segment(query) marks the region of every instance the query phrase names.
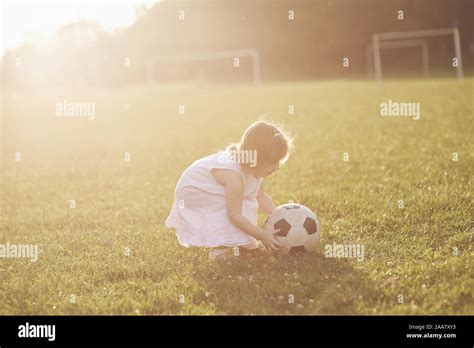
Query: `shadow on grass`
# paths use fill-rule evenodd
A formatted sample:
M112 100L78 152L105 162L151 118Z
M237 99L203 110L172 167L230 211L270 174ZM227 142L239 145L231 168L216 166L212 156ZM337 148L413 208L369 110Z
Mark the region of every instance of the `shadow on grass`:
M261 249L252 254L235 257L228 261L209 261L209 268L194 273L194 280L201 284L202 289L206 289L202 302L212 303L218 314L296 314L303 315L326 314L340 315L355 314L370 314L374 312L378 300L381 296L381 292L371 280L362 272L353 266L359 261L345 259L327 258L320 253L307 253L296 255L284 255L275 257Z

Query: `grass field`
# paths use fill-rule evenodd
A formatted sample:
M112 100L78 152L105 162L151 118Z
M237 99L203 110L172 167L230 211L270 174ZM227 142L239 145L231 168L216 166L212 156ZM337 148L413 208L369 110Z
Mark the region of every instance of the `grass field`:
M37 263L26 259L0 259L0 314L420 314L474 314L473 205L472 183L474 158L473 143L474 125L472 78L462 85L447 80L389 81L379 88L370 82L347 81L276 84L265 86L174 86L107 91L20 91L3 94L0 243L39 244L42 248ZM179 247L173 232L164 227L178 177L193 160L219 150L239 138L243 130L262 113L270 113L274 119L282 121L295 137L295 149L285 167L266 180L266 188L278 205L291 199L311 207L320 218L323 230L319 251L313 254L273 258L264 249L257 257L241 256L229 262L210 262L207 250ZM95 120L55 116L55 104L64 100L97 103ZM421 103L421 119L379 116L380 103L390 100ZM365 260L324 257L324 245L333 243L365 245ZM289 104L295 105L295 115L288 115ZM185 105L185 114L178 114L178 105ZM21 153L21 161L14 160L16 152ZM130 161L124 161L125 152L130 154ZM70 200L75 200L75 209L70 208ZM458 153L458 161L453 161L453 153ZM345 152L350 160L342 160Z

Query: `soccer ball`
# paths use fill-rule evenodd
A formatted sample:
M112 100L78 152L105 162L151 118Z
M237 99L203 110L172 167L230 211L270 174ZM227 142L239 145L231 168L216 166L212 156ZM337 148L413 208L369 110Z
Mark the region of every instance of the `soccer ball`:
M278 252L283 254L290 253L294 253L302 251L314 251L320 239L321 233L321 228L319 220L311 210L305 206L300 204L291 202L278 206L268 218L263 229L272 231L279 230L275 234L275 238L283 245Z

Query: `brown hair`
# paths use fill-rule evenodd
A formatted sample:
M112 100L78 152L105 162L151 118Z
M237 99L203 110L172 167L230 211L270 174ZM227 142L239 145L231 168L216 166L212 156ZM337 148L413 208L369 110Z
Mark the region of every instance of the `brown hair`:
M252 172L255 170L267 165L272 165L278 162L281 164L285 163L289 157L289 153L293 146L293 139L285 132L281 126L277 126L271 122L263 120L259 120L250 125L245 131L239 144L231 144L226 150L235 153L241 151L255 151L257 156L256 166L251 166L250 163L240 163L243 169Z

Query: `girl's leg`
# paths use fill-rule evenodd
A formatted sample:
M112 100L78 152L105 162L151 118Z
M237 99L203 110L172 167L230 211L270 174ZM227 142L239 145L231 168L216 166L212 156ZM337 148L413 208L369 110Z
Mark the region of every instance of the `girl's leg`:
M250 243L252 244L241 246L239 249L239 254L243 256L253 256L260 255L260 248L259 243Z
M232 257L233 255L233 248L227 247L221 247L217 248L213 248L215 249L209 252L209 258L212 260L224 260Z
M235 256L248 255L257 255L259 248L259 243L256 241L247 245L243 245L239 247L218 247L209 252L209 258L212 260L224 260L229 259ZM236 251L235 249L239 249Z

